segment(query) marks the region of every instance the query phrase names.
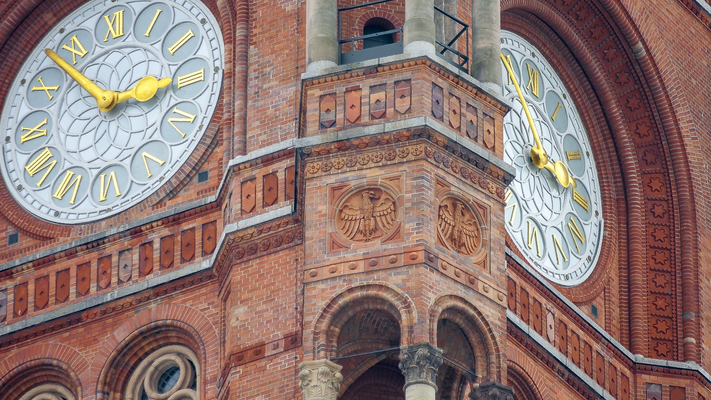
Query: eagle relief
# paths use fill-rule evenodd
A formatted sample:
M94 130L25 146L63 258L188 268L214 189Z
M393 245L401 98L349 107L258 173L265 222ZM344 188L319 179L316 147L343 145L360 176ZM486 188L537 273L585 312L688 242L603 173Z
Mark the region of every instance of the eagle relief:
M438 214L438 232L442 241L452 249L463 255L473 255L481 248L481 230L478 222L472 211L464 202L457 198L453 197L445 197L440 203Z
M339 231L346 238L353 241L368 242L377 239L389 232L393 227L397 218L395 198L380 188L369 187L356 191L346 198L338 210L336 223Z

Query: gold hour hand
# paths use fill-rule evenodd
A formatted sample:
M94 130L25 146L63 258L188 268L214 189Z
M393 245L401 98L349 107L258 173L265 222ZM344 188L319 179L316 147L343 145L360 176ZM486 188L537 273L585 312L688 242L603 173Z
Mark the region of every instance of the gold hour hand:
M116 103L120 103L130 99L135 99L141 102L149 100L154 97L158 89L166 87L172 82L172 78L163 78L159 80L152 76L147 76L140 79L134 87L130 89L117 94Z
M559 160L555 162L548 160L544 168L548 170L553 173L558 181L563 187L567 187L572 186L573 188L577 187L576 181L570 174L567 167L563 162Z
M100 110L105 112L113 108L116 102L116 93L110 90L105 90L101 88L68 63L52 50L50 49L45 49L46 55L56 64L61 68L74 80L93 97L94 97Z
M513 68L505 55L501 51L500 55L505 67L506 67L508 74L517 92L519 98L521 102L529 124L531 132L534 138L535 146L531 148L531 159L538 169L546 167L550 163L546 152L543 147L535 126L530 112L522 91L517 81Z

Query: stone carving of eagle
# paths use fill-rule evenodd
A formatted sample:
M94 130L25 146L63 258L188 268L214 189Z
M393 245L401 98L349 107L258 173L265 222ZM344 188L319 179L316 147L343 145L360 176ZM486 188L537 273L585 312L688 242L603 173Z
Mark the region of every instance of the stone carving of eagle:
M450 211L450 206L446 204L441 204L439 210L438 227L443 238L458 252L468 255L474 254L479 246L478 240L479 233L479 229L475 220L466 220L465 207L463 203L456 201L452 204L454 207L454 212Z
M385 198L377 204L372 203L380 198L373 191L366 190L361 193L362 202L359 208L356 208L351 205L353 201L347 203L342 206L340 210L340 218L342 222L341 229L342 233L350 240L354 240L357 234L361 234L364 241L369 241L373 239L379 229L383 232L389 231L393 226L396 220L395 203L389 198Z

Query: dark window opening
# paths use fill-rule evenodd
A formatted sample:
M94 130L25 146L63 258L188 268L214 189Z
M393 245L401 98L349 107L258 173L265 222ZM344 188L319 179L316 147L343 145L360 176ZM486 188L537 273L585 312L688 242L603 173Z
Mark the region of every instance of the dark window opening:
M375 17L377 18L372 18L365 23L363 30L363 36L371 35L394 30L395 26L387 19ZM366 49L389 44L395 43L395 33L390 33L364 39L363 42L363 49Z

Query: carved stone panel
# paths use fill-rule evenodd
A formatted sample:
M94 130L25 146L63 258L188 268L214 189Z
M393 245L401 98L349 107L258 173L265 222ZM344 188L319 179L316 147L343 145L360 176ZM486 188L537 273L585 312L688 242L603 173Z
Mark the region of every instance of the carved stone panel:
M91 284L90 276L91 274L91 264L88 262L77 266L76 271L77 282L76 283L77 296L84 296L89 292Z
M592 348L590 344L584 341L583 340L582 347L582 366L583 370L588 376L592 376L593 365L593 361Z
M467 104L465 119L466 117L466 131L467 137L475 141L478 141L478 113L477 109L473 106L469 104Z
M5 290L0 290L0 322L4 322L6 320L7 312L7 291Z
M618 387L617 382L617 371L616 367L612 364L609 364L608 371L608 381L609 383L608 387L608 391L613 397L617 397L617 391Z
M576 365L580 366L580 340L578 334L571 332L570 337L570 358L572 362Z
M659 384L646 383L646 399L649 400L662 400L662 386Z
M624 375L621 376L620 385L620 399L623 400L629 400L630 398L630 382L628 377Z
M532 325L534 329L537 333L542 334L542 329L543 325L542 320L542 308L541 304L538 300L534 298L532 302L532 307L531 311Z
M494 118L488 115L484 115L483 134L483 142L487 149L492 150L490 151L495 151L495 122Z
M520 317L523 322L527 324L529 323L529 293L525 289L521 289L520 302L519 313L520 311Z
M161 269L168 269L173 267L174 261L174 235L170 235L165 237L161 238L160 245L160 261Z
M596 381L600 386L604 388L605 382L605 363L603 355L597 351L595 362L595 377Z
M15 286L14 291L14 313L15 317L20 317L26 314L28 306L28 281L23 283Z
M567 327L565 323L559 321L557 328L557 332L556 337L557 335L556 347L562 354L567 356L568 344Z
M510 278L508 278L507 289L508 309L515 313L516 311L516 284L514 280Z
M360 122L361 118L361 89L353 90L345 92L345 111L346 125L355 124Z
M670 386L670 400L684 400L686 399L685 392L685 388L683 387Z
M286 200L293 200L295 196L295 169L294 166L286 168L285 173L285 196Z
M441 121L443 120L444 108L444 102L443 89L439 86L433 83L432 88L432 98L431 100L432 116L437 119Z
M442 355L444 350L436 348L432 344L424 342L425 343L418 343L408 346L401 346L399 367L405 377L405 390L409 386L415 384L426 384L432 386L436 389L437 373L438 369L443 361Z
M251 179L242 183L241 188L241 196L242 210L242 214L247 214L251 213L254 209L256 204L256 187L255 180Z
M263 203L264 207L273 205L277 202L278 198L278 188L279 186L277 173L272 173L263 176Z
M36 279L35 282L35 305L34 303L35 310L39 310L43 309L48 305L49 299L49 277L48 275Z
M203 256L209 255L213 253L216 247L217 240L216 233L217 235L216 226L216 222L212 221L203 225L202 232L202 242Z
M481 249L482 233L479 223L474 213L468 204L457 198L452 196L447 196L440 201L438 216L438 233L442 242L450 249L467 256L476 254Z
M408 80L404 81L399 81L395 83L395 109L398 113L403 114L407 113L411 107L411 82Z
M319 110L320 108L320 114L319 118L320 124L320 128L324 129L332 127L335 123L336 119L336 98L335 94L327 94L321 96Z
M303 400L336 400L343 377L340 372L343 367L328 360L316 360L314 361L308 361L304 362L299 365L299 386L302 390L302 396Z
M97 285L99 289L104 289L110 286L111 280L111 267L112 259L111 255L109 255L99 259L97 265Z
M139 250L139 276L145 276L151 273L153 269L153 243L151 242L140 245Z
M554 343L555 341L555 319L554 315L551 311L547 311L546 314L546 338L550 343Z
M63 303L68 299L70 290L70 269L66 269L61 271L57 272L56 276L56 280L55 295L57 303Z
M132 276L132 271L133 263L132 254L130 249L119 252L118 271L118 279L120 283L126 282L130 280Z
M458 132L461 125L461 104L459 98L455 96L450 96L449 103L449 115L448 115L450 127Z
M181 262L188 262L193 260L195 255L195 229L191 228L186 230L181 233Z
M375 120L385 117L386 113L386 84L371 86L370 89L370 100L369 104L370 114L370 119Z
M351 241L368 242L379 238L390 232L393 228L397 219L397 206L394 197L386 191L377 187L369 187L352 192L341 204L336 215L336 225L341 235Z

